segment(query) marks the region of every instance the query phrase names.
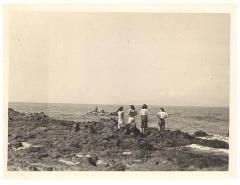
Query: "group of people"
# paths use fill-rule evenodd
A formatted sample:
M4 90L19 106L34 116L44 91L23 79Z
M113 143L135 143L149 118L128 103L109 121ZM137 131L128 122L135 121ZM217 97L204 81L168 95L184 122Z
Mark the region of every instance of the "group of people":
M92 112L100 113L104 113L106 111L102 110L104 109L98 108L98 106L95 106L94 110Z
M141 109L140 111L141 125L142 133L144 133L146 128L148 127L149 117L149 113L148 108L146 104L143 104ZM158 131L161 131L165 129L165 120L168 116L167 112L165 112L164 108L160 108L159 112L157 112L156 116L158 120L158 127L159 125ZM128 120L128 124L131 124L131 128L132 128L136 127L136 123L135 118L137 116L137 112L134 106L135 105L130 105L130 108L128 112L128 116L129 116ZM118 117L118 130L124 123L124 113L122 105L117 111Z

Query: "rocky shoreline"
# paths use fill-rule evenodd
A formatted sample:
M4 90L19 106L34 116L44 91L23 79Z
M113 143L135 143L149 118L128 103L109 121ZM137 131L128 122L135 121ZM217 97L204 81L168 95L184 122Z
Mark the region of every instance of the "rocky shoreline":
M112 114L107 118L102 118L91 120L91 115L88 116L90 121L84 122L69 121L53 119L44 113L22 113L9 108L8 113L8 170L11 171L75 171L198 171L202 170L213 171L228 170L228 154L224 153L216 153L204 151L197 151L185 146L194 145L192 144L219 149L229 149L228 143L218 140L209 140L197 138L208 134L203 132L197 132L193 135L180 131L165 130L164 132L158 133L156 128L149 128L144 135L137 129L130 130L130 126L126 125L117 131L117 120Z

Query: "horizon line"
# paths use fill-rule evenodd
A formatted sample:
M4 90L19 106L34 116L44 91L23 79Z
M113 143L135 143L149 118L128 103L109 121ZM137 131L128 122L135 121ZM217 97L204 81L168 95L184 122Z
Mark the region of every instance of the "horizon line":
M76 104L83 105L119 105L128 106L131 104L126 104L116 103L112 104L108 103L75 103L67 102L69 103L64 102L66 103L58 102L59 103L53 102L31 102L13 101L15 102L8 101L8 103L25 103L42 104L73 104L78 105ZM164 105L150 104L146 104L149 106L157 106L161 107L159 106L174 107L204 107L221 108L227 108L231 107L229 105L227 106L217 106L201 105ZM143 104L133 104L136 106L140 106Z

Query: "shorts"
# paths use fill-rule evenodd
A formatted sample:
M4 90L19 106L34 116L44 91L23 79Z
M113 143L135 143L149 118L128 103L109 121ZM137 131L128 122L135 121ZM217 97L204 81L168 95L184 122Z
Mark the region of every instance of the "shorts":
M135 122L135 118L133 117L129 117L128 121L129 125L130 123L134 123Z
M148 126L148 116L146 115L142 115L141 118L141 128L147 128Z
M159 127L165 127L165 120L164 119L161 119L158 121Z

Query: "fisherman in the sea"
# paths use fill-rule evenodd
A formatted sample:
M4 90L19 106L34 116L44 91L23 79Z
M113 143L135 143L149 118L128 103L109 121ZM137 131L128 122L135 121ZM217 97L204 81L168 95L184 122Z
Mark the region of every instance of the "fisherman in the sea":
M96 105L93 112L98 112L99 109L97 105Z

